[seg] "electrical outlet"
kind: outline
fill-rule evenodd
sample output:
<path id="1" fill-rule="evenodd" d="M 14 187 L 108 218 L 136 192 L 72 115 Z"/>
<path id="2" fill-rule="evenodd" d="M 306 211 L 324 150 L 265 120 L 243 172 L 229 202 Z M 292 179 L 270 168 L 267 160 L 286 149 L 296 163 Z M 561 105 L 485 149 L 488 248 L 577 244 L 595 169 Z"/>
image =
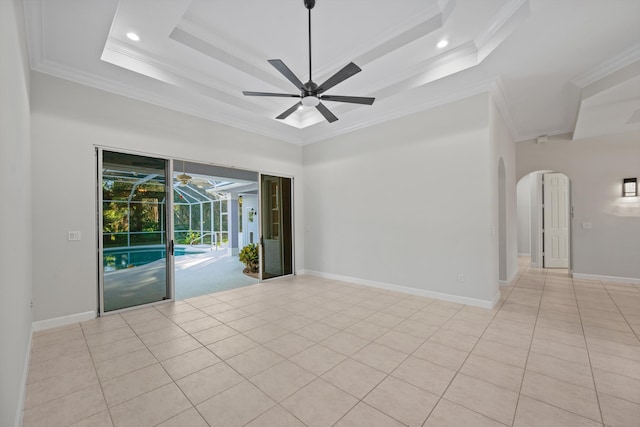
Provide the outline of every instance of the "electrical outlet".
<path id="1" fill-rule="evenodd" d="M 459 283 L 463 283 L 464 281 L 464 274 L 458 274 L 457 280 Z"/>
<path id="2" fill-rule="evenodd" d="M 80 241 L 81 239 L 81 232 L 79 231 L 69 231 L 68 234 L 68 240 L 71 241 Z"/>

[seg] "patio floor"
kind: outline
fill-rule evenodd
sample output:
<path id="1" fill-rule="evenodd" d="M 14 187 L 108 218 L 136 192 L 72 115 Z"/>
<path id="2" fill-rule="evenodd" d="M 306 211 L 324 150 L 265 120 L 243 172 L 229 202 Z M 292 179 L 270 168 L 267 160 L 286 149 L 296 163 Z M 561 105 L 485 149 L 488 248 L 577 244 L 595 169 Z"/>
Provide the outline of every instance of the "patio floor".
<path id="1" fill-rule="evenodd" d="M 209 251 L 205 253 L 179 256 L 175 258 L 175 299 L 179 300 L 255 284 L 259 281 L 243 274 L 244 265 L 239 261 L 237 256 L 231 256 L 226 249 L 215 251 Z M 104 295 L 105 299 L 105 311 L 137 305 L 160 300 L 165 294 L 165 260 L 160 260 L 136 268 L 105 273 Z"/>

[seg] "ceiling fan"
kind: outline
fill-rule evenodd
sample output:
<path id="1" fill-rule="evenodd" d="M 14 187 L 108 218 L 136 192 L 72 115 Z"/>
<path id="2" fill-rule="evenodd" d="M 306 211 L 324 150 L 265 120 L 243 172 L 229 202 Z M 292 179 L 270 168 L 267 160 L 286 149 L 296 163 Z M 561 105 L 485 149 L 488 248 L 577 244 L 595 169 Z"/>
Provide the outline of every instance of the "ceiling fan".
<path id="1" fill-rule="evenodd" d="M 351 103 L 368 105 L 372 105 L 375 99 L 371 97 L 337 96 L 339 95 L 325 95 L 324 92 L 335 86 L 362 70 L 352 62 L 344 67 L 328 79 L 322 84 L 318 85 L 312 81 L 311 52 L 311 11 L 315 5 L 315 0 L 303 0 L 305 6 L 308 10 L 309 68 L 309 81 L 304 83 L 288 68 L 282 60 L 278 59 L 272 59 L 267 61 L 300 90 L 300 94 L 289 94 L 260 92 L 242 91 L 245 96 L 287 97 L 300 98 L 300 101 L 275 118 L 281 120 L 285 119 L 295 111 L 303 106 L 308 107 L 315 107 L 324 117 L 330 123 L 339 119 L 320 101 L 329 101 Z"/>
<path id="2" fill-rule="evenodd" d="M 175 178 L 179 181 L 181 186 L 185 186 L 189 184 L 191 182 L 192 178 L 192 177 L 186 174 L 185 169 L 185 163 L 183 160 L 183 170 L 182 174 L 176 176 Z"/>

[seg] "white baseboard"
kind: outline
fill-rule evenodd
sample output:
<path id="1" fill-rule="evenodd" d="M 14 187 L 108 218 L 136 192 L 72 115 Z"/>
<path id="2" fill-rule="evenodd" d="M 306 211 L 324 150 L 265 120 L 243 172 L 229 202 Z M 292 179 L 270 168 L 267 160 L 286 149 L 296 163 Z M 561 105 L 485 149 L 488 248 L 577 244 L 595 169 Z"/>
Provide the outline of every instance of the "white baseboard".
<path id="1" fill-rule="evenodd" d="M 22 422 L 24 406 L 26 394 L 26 385 L 28 377 L 28 373 L 31 351 L 33 331 L 33 326 L 29 335 L 29 339 L 25 359 L 20 386 L 19 395 L 19 400 L 17 406 L 17 412 L 15 416 L 14 427 L 22 427 Z"/>
<path id="2" fill-rule="evenodd" d="M 540 268 L 537 262 L 531 262 L 530 265 L 530 267 L 535 268 Z"/>
<path id="3" fill-rule="evenodd" d="M 521 257 L 529 257 L 532 255 L 529 253 L 518 253 L 518 256 Z"/>
<path id="4" fill-rule="evenodd" d="M 612 276 L 597 275 L 577 273 L 573 272 L 573 279 L 593 280 L 606 282 L 625 283 L 636 284 L 640 284 L 640 278 L 632 278 Z"/>
<path id="5" fill-rule="evenodd" d="M 45 320 L 33 322 L 32 327 L 33 331 L 37 331 L 44 330 L 75 323 L 91 320 L 96 318 L 96 311 L 88 311 L 90 312 L 79 313 Z"/>
<path id="6" fill-rule="evenodd" d="M 513 273 L 511 277 L 506 280 L 500 280 L 499 282 L 500 286 L 506 286 L 504 287 L 511 285 L 513 282 L 518 276 L 519 272 L 517 271 Z"/>
<path id="7" fill-rule="evenodd" d="M 342 281 L 387 290 L 400 292 L 408 294 L 427 297 L 441 300 L 463 304 L 490 309 L 494 307 L 500 297 L 499 290 L 491 300 L 485 300 L 449 294 L 414 288 L 369 280 L 346 276 L 332 274 L 310 270 L 305 270 L 305 274 L 329 279 Z"/>
<path id="8" fill-rule="evenodd" d="M 499 301 L 501 297 L 501 294 L 499 290 L 498 290 L 494 296 L 491 302 L 491 308 L 495 307 L 495 306 Z"/>

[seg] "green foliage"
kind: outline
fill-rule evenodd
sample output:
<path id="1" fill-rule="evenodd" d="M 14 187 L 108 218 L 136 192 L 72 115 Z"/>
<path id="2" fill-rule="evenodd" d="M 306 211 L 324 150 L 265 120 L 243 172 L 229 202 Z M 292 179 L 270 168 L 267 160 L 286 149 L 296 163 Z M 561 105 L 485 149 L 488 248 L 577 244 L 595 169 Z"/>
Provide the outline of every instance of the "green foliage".
<path id="1" fill-rule="evenodd" d="M 178 243 L 186 244 L 190 244 L 196 240 L 200 238 L 200 233 L 195 231 L 190 230 L 186 233 L 185 237 Z"/>
<path id="2" fill-rule="evenodd" d="M 102 184 L 103 192 L 103 233 L 151 232 L 161 231 L 160 227 L 163 215 L 165 184 L 153 181 L 137 184 L 134 188 L 133 183 L 105 179 Z M 114 241 L 116 236 L 111 236 Z"/>
<path id="3" fill-rule="evenodd" d="M 244 264 L 246 268 L 246 272 L 253 273 L 257 273 L 259 269 L 259 264 L 258 245 L 254 243 L 244 246 L 239 254 L 240 261 Z"/>

